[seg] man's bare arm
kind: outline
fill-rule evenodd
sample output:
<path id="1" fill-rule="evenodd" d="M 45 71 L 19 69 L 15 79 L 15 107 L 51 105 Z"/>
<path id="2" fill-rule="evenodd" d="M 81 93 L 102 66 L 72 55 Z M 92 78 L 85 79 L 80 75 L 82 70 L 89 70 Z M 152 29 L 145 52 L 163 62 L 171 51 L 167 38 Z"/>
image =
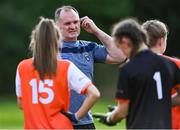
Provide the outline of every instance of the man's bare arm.
<path id="1" fill-rule="evenodd" d="M 91 19 L 86 16 L 82 18 L 81 19 L 81 25 L 86 31 L 95 35 L 103 44 L 106 48 L 108 52 L 108 54 L 106 58 L 106 63 L 121 63 L 125 61 L 126 60 L 126 56 L 123 53 L 121 49 L 117 48 L 115 44 L 114 45 L 112 37 L 107 34 L 97 27 L 95 24 Z"/>

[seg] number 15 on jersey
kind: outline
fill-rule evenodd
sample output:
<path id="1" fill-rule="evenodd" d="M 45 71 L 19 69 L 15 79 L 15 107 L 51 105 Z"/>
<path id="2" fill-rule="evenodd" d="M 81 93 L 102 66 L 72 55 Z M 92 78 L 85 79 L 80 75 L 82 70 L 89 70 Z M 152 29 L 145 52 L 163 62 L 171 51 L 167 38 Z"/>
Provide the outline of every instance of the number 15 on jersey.
<path id="1" fill-rule="evenodd" d="M 36 79 L 32 79 L 29 83 L 31 85 L 32 89 L 32 103 L 34 104 L 38 104 L 39 102 L 43 104 L 48 104 L 52 102 L 54 98 L 54 93 L 52 89 L 51 89 L 53 86 L 53 81 L 48 79 L 44 80 L 44 83 L 41 79 L 39 82 L 39 85 Z M 48 96 L 46 98 L 38 96 L 38 93 L 46 93 Z M 46 84 L 48 87 L 45 87 Z"/>

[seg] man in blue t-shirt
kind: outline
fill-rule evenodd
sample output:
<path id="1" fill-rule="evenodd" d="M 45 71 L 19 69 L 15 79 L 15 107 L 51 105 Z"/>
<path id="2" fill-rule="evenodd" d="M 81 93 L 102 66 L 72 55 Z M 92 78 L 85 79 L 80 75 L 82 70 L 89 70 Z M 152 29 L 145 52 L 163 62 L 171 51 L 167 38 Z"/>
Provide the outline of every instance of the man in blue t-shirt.
<path id="1" fill-rule="evenodd" d="M 63 45 L 61 48 L 61 54 L 63 59 L 67 59 L 71 61 L 87 76 L 92 80 L 93 79 L 93 75 L 94 63 L 121 63 L 125 61 L 126 59 L 125 55 L 123 54 L 121 50 L 116 47 L 112 42 L 113 41 L 111 37 L 99 29 L 92 20 L 87 17 L 87 16 L 80 19 L 78 11 L 73 7 L 71 6 L 63 6 L 59 8 L 58 8 L 55 13 L 55 20 L 60 29 L 62 35 L 63 41 Z M 71 96 L 69 112 L 75 113 L 80 107 L 84 102 L 85 97 L 86 96 L 82 95 L 75 93 L 77 92 L 71 91 Z M 95 128 L 91 114 L 89 111 L 88 115 L 81 120 L 77 123 L 73 123 L 75 129 L 95 129 Z M 104 46 L 98 44 L 94 42 L 86 41 L 82 40 L 78 40 L 78 37 L 80 33 L 80 26 L 86 30 L 88 32 L 93 34 L 102 42 Z"/>

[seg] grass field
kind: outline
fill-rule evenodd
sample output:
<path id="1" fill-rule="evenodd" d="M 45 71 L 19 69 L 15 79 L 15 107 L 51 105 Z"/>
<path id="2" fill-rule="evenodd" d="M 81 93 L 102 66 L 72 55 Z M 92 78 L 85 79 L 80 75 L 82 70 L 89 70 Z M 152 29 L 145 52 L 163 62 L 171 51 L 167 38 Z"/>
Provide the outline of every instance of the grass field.
<path id="1" fill-rule="evenodd" d="M 16 99 L 14 98 L 2 98 L 1 96 L 0 101 L 0 129 L 19 129 L 23 128 L 23 116 L 21 110 L 20 111 L 16 105 Z M 99 100 L 97 104 L 93 107 L 92 112 L 93 113 L 97 112 L 101 112 L 102 113 L 107 111 L 107 105 L 110 104 L 108 101 L 103 100 Z M 104 125 L 99 123 L 98 121 L 94 120 L 97 129 L 124 129 L 125 127 L 125 122 L 124 120 L 120 123 L 113 127 L 108 127 Z"/>

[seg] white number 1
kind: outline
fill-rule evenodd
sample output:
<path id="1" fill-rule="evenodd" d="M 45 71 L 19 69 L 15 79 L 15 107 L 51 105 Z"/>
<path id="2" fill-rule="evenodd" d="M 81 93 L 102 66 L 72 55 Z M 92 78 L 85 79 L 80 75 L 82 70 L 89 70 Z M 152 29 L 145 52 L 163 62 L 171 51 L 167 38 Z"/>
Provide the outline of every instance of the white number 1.
<path id="1" fill-rule="evenodd" d="M 38 104 L 38 100 L 39 98 L 39 101 L 43 104 L 47 104 L 51 102 L 52 102 L 52 101 L 54 98 L 54 93 L 52 89 L 50 88 L 49 87 L 53 87 L 53 81 L 51 80 L 47 80 L 49 79 L 44 80 L 44 82 L 40 80 L 39 85 L 39 87 L 36 79 L 32 79 L 29 83 L 31 85 L 32 89 L 32 103 L 34 104 Z M 40 97 L 38 98 L 38 93 L 47 93 L 48 96 L 46 98 L 42 97 Z M 48 85 L 48 87 L 47 87 L 43 87 L 46 85 Z"/>
<path id="2" fill-rule="evenodd" d="M 162 85 L 160 72 L 155 72 L 154 76 L 153 77 L 153 78 L 156 82 L 157 92 L 158 98 L 160 101 L 163 97 L 162 90 Z"/>

